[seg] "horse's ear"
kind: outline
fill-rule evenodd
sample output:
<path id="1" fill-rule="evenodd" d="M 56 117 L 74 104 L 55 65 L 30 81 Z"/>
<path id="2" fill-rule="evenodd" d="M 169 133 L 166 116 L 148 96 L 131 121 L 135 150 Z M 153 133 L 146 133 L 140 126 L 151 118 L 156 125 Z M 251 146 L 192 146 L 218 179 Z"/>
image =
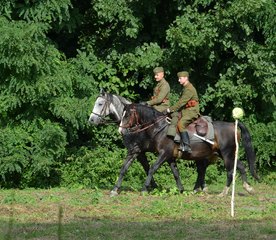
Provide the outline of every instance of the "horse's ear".
<path id="1" fill-rule="evenodd" d="M 121 102 L 125 110 L 126 106 L 131 105 L 129 103 Z"/>
<path id="2" fill-rule="evenodd" d="M 100 90 L 100 94 L 101 96 L 105 95 L 105 91 L 101 88 Z"/>

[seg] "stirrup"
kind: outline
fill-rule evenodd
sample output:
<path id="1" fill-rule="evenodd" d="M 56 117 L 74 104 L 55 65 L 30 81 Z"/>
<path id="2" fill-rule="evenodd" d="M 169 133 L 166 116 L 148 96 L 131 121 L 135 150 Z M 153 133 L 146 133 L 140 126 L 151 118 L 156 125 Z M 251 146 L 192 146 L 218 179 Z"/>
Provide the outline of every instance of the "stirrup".
<path id="1" fill-rule="evenodd" d="M 192 151 L 190 147 L 187 147 L 185 151 L 183 152 L 186 152 L 190 154 L 192 153 Z"/>
<path id="2" fill-rule="evenodd" d="M 182 142 L 181 144 L 180 142 L 178 150 L 179 150 L 184 152 L 185 150 L 185 148 Z"/>
<path id="3" fill-rule="evenodd" d="M 181 152 L 186 152 L 191 154 L 192 152 L 191 148 L 190 147 L 186 145 L 180 144 L 178 150 L 183 151 Z"/>
<path id="4" fill-rule="evenodd" d="M 187 145 L 182 145 L 181 147 L 181 144 L 179 150 L 183 151 L 181 152 L 186 152 L 190 154 L 192 153 L 192 152 L 191 148 Z"/>

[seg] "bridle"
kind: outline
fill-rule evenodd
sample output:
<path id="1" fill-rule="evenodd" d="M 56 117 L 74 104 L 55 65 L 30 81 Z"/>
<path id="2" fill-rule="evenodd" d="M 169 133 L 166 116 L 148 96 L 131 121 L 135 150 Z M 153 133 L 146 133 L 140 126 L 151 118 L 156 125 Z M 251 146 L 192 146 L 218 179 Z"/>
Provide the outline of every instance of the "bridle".
<path id="1" fill-rule="evenodd" d="M 162 116 L 157 116 L 159 117 L 155 118 L 153 122 L 151 121 L 146 123 L 140 124 L 139 121 L 139 117 L 136 109 L 134 105 L 134 107 L 130 109 L 131 114 L 129 119 L 128 123 L 124 125 L 120 125 L 120 128 L 123 128 L 127 130 L 127 133 L 138 133 L 144 131 L 149 128 L 153 126 L 157 123 L 168 117 L 166 115 Z M 161 131 L 163 128 L 159 130 Z"/>
<path id="2" fill-rule="evenodd" d="M 92 111 L 93 114 L 97 116 L 101 119 L 101 123 L 105 124 L 114 123 L 118 124 L 121 121 L 116 120 L 115 122 L 115 120 L 105 119 L 106 116 L 103 116 L 106 111 L 109 107 L 110 110 L 110 105 L 113 103 L 105 97 L 101 95 L 96 98 L 99 98 L 100 97 L 104 99 L 105 100 L 103 108 L 102 108 L 100 113 L 99 114 Z"/>

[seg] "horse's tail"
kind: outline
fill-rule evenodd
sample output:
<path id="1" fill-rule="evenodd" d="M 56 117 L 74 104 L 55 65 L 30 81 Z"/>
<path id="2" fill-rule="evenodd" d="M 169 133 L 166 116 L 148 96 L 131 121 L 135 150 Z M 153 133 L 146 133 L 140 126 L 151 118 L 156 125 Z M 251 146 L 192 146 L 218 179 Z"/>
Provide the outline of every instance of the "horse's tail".
<path id="1" fill-rule="evenodd" d="M 245 148 L 245 152 L 251 174 L 256 180 L 259 180 L 259 178 L 257 174 L 256 173 L 255 165 L 256 157 L 252 144 L 251 138 L 250 134 L 248 130 L 244 124 L 240 122 L 238 122 L 238 125 L 241 130 L 242 139 L 244 148 Z"/>

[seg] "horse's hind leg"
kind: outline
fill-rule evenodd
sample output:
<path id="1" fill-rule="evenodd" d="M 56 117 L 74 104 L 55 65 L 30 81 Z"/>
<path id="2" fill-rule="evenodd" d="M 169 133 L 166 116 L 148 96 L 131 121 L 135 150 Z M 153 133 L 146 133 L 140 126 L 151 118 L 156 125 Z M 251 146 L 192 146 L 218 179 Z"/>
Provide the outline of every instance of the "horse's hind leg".
<path id="1" fill-rule="evenodd" d="M 220 196 L 224 196 L 228 195 L 231 183 L 232 183 L 233 177 L 234 160 L 235 158 L 235 148 L 233 145 L 233 147 L 226 150 L 221 149 L 222 158 L 224 159 L 224 164 L 227 171 L 227 178 L 226 185 L 223 191 L 218 195 Z"/>
<path id="2" fill-rule="evenodd" d="M 254 191 L 252 187 L 248 184 L 247 180 L 246 171 L 244 165 L 241 161 L 237 160 L 237 168 L 241 174 L 241 176 L 243 184 L 244 189 L 249 193 L 253 193 Z M 231 184 L 233 180 L 234 163 L 234 159 L 233 162 L 232 162 L 227 165 L 226 164 L 227 174 L 227 181 L 226 186 L 223 191 L 220 195 L 221 196 L 225 196 L 228 194 L 230 187 Z"/>
<path id="3" fill-rule="evenodd" d="M 177 169 L 177 165 L 175 159 L 173 161 L 169 161 L 169 164 L 173 174 L 178 188 L 181 193 L 183 193 L 184 189 L 183 185 L 182 184 L 178 168 Z"/>
<path id="4" fill-rule="evenodd" d="M 207 187 L 205 183 L 205 178 L 206 170 L 209 164 L 209 160 L 207 159 L 204 159 L 196 161 L 197 173 L 198 174 L 196 182 L 194 188 L 194 192 L 199 192 L 201 189 L 204 193 L 205 192 L 207 191 Z"/>
<path id="5" fill-rule="evenodd" d="M 237 163 L 237 169 L 240 171 L 243 184 L 243 188 L 249 193 L 251 194 L 254 193 L 254 189 L 250 186 L 247 180 L 246 171 L 244 165 L 241 161 L 238 160 Z"/>
<path id="6" fill-rule="evenodd" d="M 146 153 L 142 153 L 137 156 L 137 160 L 140 162 L 146 174 L 147 177 L 149 170 L 150 166 L 147 158 L 145 154 Z M 150 184 L 151 189 L 152 188 L 157 188 L 158 186 L 155 181 L 153 177 Z"/>
<path id="7" fill-rule="evenodd" d="M 232 183 L 233 175 L 233 170 L 229 170 L 228 172 L 227 170 L 227 180 L 226 185 L 223 190 L 219 195 L 221 197 L 227 196 L 229 192 L 231 183 Z"/>

